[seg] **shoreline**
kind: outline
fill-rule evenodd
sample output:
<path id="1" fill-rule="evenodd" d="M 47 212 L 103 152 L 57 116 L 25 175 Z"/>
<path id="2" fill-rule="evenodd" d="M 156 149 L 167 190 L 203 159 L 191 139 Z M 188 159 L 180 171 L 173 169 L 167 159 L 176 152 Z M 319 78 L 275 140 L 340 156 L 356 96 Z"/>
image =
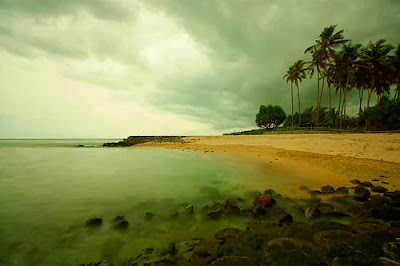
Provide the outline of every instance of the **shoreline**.
<path id="1" fill-rule="evenodd" d="M 183 137 L 183 143 L 145 143 L 134 146 L 145 147 L 153 147 L 173 149 L 182 149 L 200 152 L 212 152 L 225 153 L 249 159 L 260 165 L 265 173 L 279 178 L 286 177 L 287 182 L 271 188 L 283 192 L 292 194 L 304 195 L 306 191 L 301 192 L 300 187 L 306 187 L 310 190 L 318 189 L 322 186 L 329 184 L 334 187 L 349 186 L 349 180 L 358 179 L 362 182 L 372 182 L 376 185 L 386 186 L 390 190 L 395 190 L 400 187 L 400 134 L 386 133 L 372 133 L 370 134 L 314 134 L 310 135 L 300 134 L 270 135 L 220 136 Z M 257 189 L 250 185 L 248 189 Z"/>

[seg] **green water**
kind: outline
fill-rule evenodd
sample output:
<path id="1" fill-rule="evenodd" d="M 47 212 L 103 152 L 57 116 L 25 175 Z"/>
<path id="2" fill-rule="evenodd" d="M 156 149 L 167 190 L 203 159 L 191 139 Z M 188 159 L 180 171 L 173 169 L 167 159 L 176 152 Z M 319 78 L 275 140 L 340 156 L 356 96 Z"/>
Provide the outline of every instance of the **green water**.
<path id="1" fill-rule="evenodd" d="M 262 171 L 252 165 L 242 165 L 226 156 L 218 154 L 148 148 L 102 148 L 100 144 L 111 140 L 0 140 L 0 265 L 75 265 L 103 259 L 108 259 L 120 263 L 138 254 L 140 250 L 147 247 L 164 248 L 171 242 L 177 242 L 193 238 L 210 238 L 218 229 L 243 226 L 248 221 L 243 217 L 224 217 L 216 221 L 205 219 L 205 215 L 200 213 L 200 206 L 229 198 L 243 196 L 246 192 L 243 184 L 261 179 Z M 109 222 L 117 215 L 124 215 L 130 223 L 130 228 L 125 232 L 115 231 Z M 105 221 L 99 230 L 89 230 L 82 225 L 89 217 L 101 217 Z M 185 214 L 185 207 L 189 204 L 194 204 L 195 215 Z M 154 212 L 154 217 L 149 220 L 144 218 L 146 212 Z M 81 143 L 86 147 L 74 147 Z M 175 212 L 180 214 L 176 216 L 171 216 Z"/>

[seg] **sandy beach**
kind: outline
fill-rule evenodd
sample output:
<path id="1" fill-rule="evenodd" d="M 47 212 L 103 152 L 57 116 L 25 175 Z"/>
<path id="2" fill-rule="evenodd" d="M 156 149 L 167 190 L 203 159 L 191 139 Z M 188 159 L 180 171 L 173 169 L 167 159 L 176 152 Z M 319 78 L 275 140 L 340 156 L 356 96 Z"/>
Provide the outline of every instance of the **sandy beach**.
<path id="1" fill-rule="evenodd" d="M 298 192 L 300 187 L 305 187 L 312 190 L 328 184 L 334 187 L 345 186 L 353 186 L 349 181 L 353 179 L 358 179 L 363 182 L 367 181 L 377 185 L 382 185 L 391 190 L 400 189 L 400 133 L 371 133 L 369 134 L 284 134 L 221 136 L 210 136 L 184 137 L 184 143 L 147 143 L 140 146 L 180 149 L 188 149 L 200 152 L 211 152 L 226 153 L 240 156 L 244 159 L 250 159 L 260 165 L 267 174 L 285 180 L 279 184 L 272 188 L 285 192 Z M 253 189 L 259 188 L 263 181 L 255 184 Z"/>

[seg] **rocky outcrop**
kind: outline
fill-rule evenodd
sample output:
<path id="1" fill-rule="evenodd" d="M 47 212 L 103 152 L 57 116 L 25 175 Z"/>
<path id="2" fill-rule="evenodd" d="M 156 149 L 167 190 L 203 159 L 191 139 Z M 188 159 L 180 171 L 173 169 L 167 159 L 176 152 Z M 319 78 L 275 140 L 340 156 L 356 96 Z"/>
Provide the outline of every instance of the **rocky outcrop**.
<path id="1" fill-rule="evenodd" d="M 121 141 L 117 142 L 104 143 L 103 146 L 108 147 L 121 147 L 137 145 L 137 144 L 149 142 L 154 142 L 158 143 L 165 142 L 177 142 L 181 143 L 183 142 L 182 138 L 184 137 L 182 136 L 129 136 L 129 137 Z"/>

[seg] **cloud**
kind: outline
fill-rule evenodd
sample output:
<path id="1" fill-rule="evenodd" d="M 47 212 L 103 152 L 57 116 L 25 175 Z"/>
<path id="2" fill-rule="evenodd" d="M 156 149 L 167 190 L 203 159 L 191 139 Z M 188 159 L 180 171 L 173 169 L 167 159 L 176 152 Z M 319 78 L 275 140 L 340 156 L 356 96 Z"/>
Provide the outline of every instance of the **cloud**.
<path id="1" fill-rule="evenodd" d="M 53 121 L 65 121 L 73 118 L 80 122 L 63 129 L 75 136 L 86 135 L 85 128 L 91 131 L 91 135 L 106 136 L 103 131 L 113 136 L 155 132 L 165 134 L 172 132 L 179 134 L 214 134 L 239 128 L 255 127 L 254 118 L 260 104 L 278 104 L 290 112 L 290 87 L 282 78 L 289 66 L 299 59 L 309 60 L 309 55 L 304 55 L 304 49 L 311 45 L 325 26 L 338 24 L 338 29 L 345 29 L 345 37 L 364 44 L 383 38 L 394 45 L 400 42 L 400 2 L 396 0 L 359 0 L 347 1 L 339 0 L 323 1 L 319 0 L 223 1 L 200 1 L 156 0 L 141 2 L 118 0 L 55 1 L 51 0 L 0 0 L 0 61 L 7 63 L 0 66 L 0 78 L 3 84 L 0 93 L 3 105 L 0 109 L 0 115 L 7 118 L 0 121 L 0 129 L 14 119 L 14 124 L 21 124 L 34 117 L 44 129 L 35 133 L 35 137 L 49 132 Z M 307 80 L 300 84 L 302 108 L 315 105 L 316 80 Z M 115 125 L 124 121 L 136 124 L 136 128 L 125 126 L 114 126 L 115 130 L 106 130 L 106 122 Z M 54 96 L 55 86 L 65 100 L 42 100 L 50 95 Z M 357 91 L 350 93 L 348 100 L 349 106 L 357 105 Z M 325 94 L 324 104 L 329 98 Z M 32 102 L 42 102 L 38 106 Z M 171 121 L 170 126 L 165 121 Z"/>

